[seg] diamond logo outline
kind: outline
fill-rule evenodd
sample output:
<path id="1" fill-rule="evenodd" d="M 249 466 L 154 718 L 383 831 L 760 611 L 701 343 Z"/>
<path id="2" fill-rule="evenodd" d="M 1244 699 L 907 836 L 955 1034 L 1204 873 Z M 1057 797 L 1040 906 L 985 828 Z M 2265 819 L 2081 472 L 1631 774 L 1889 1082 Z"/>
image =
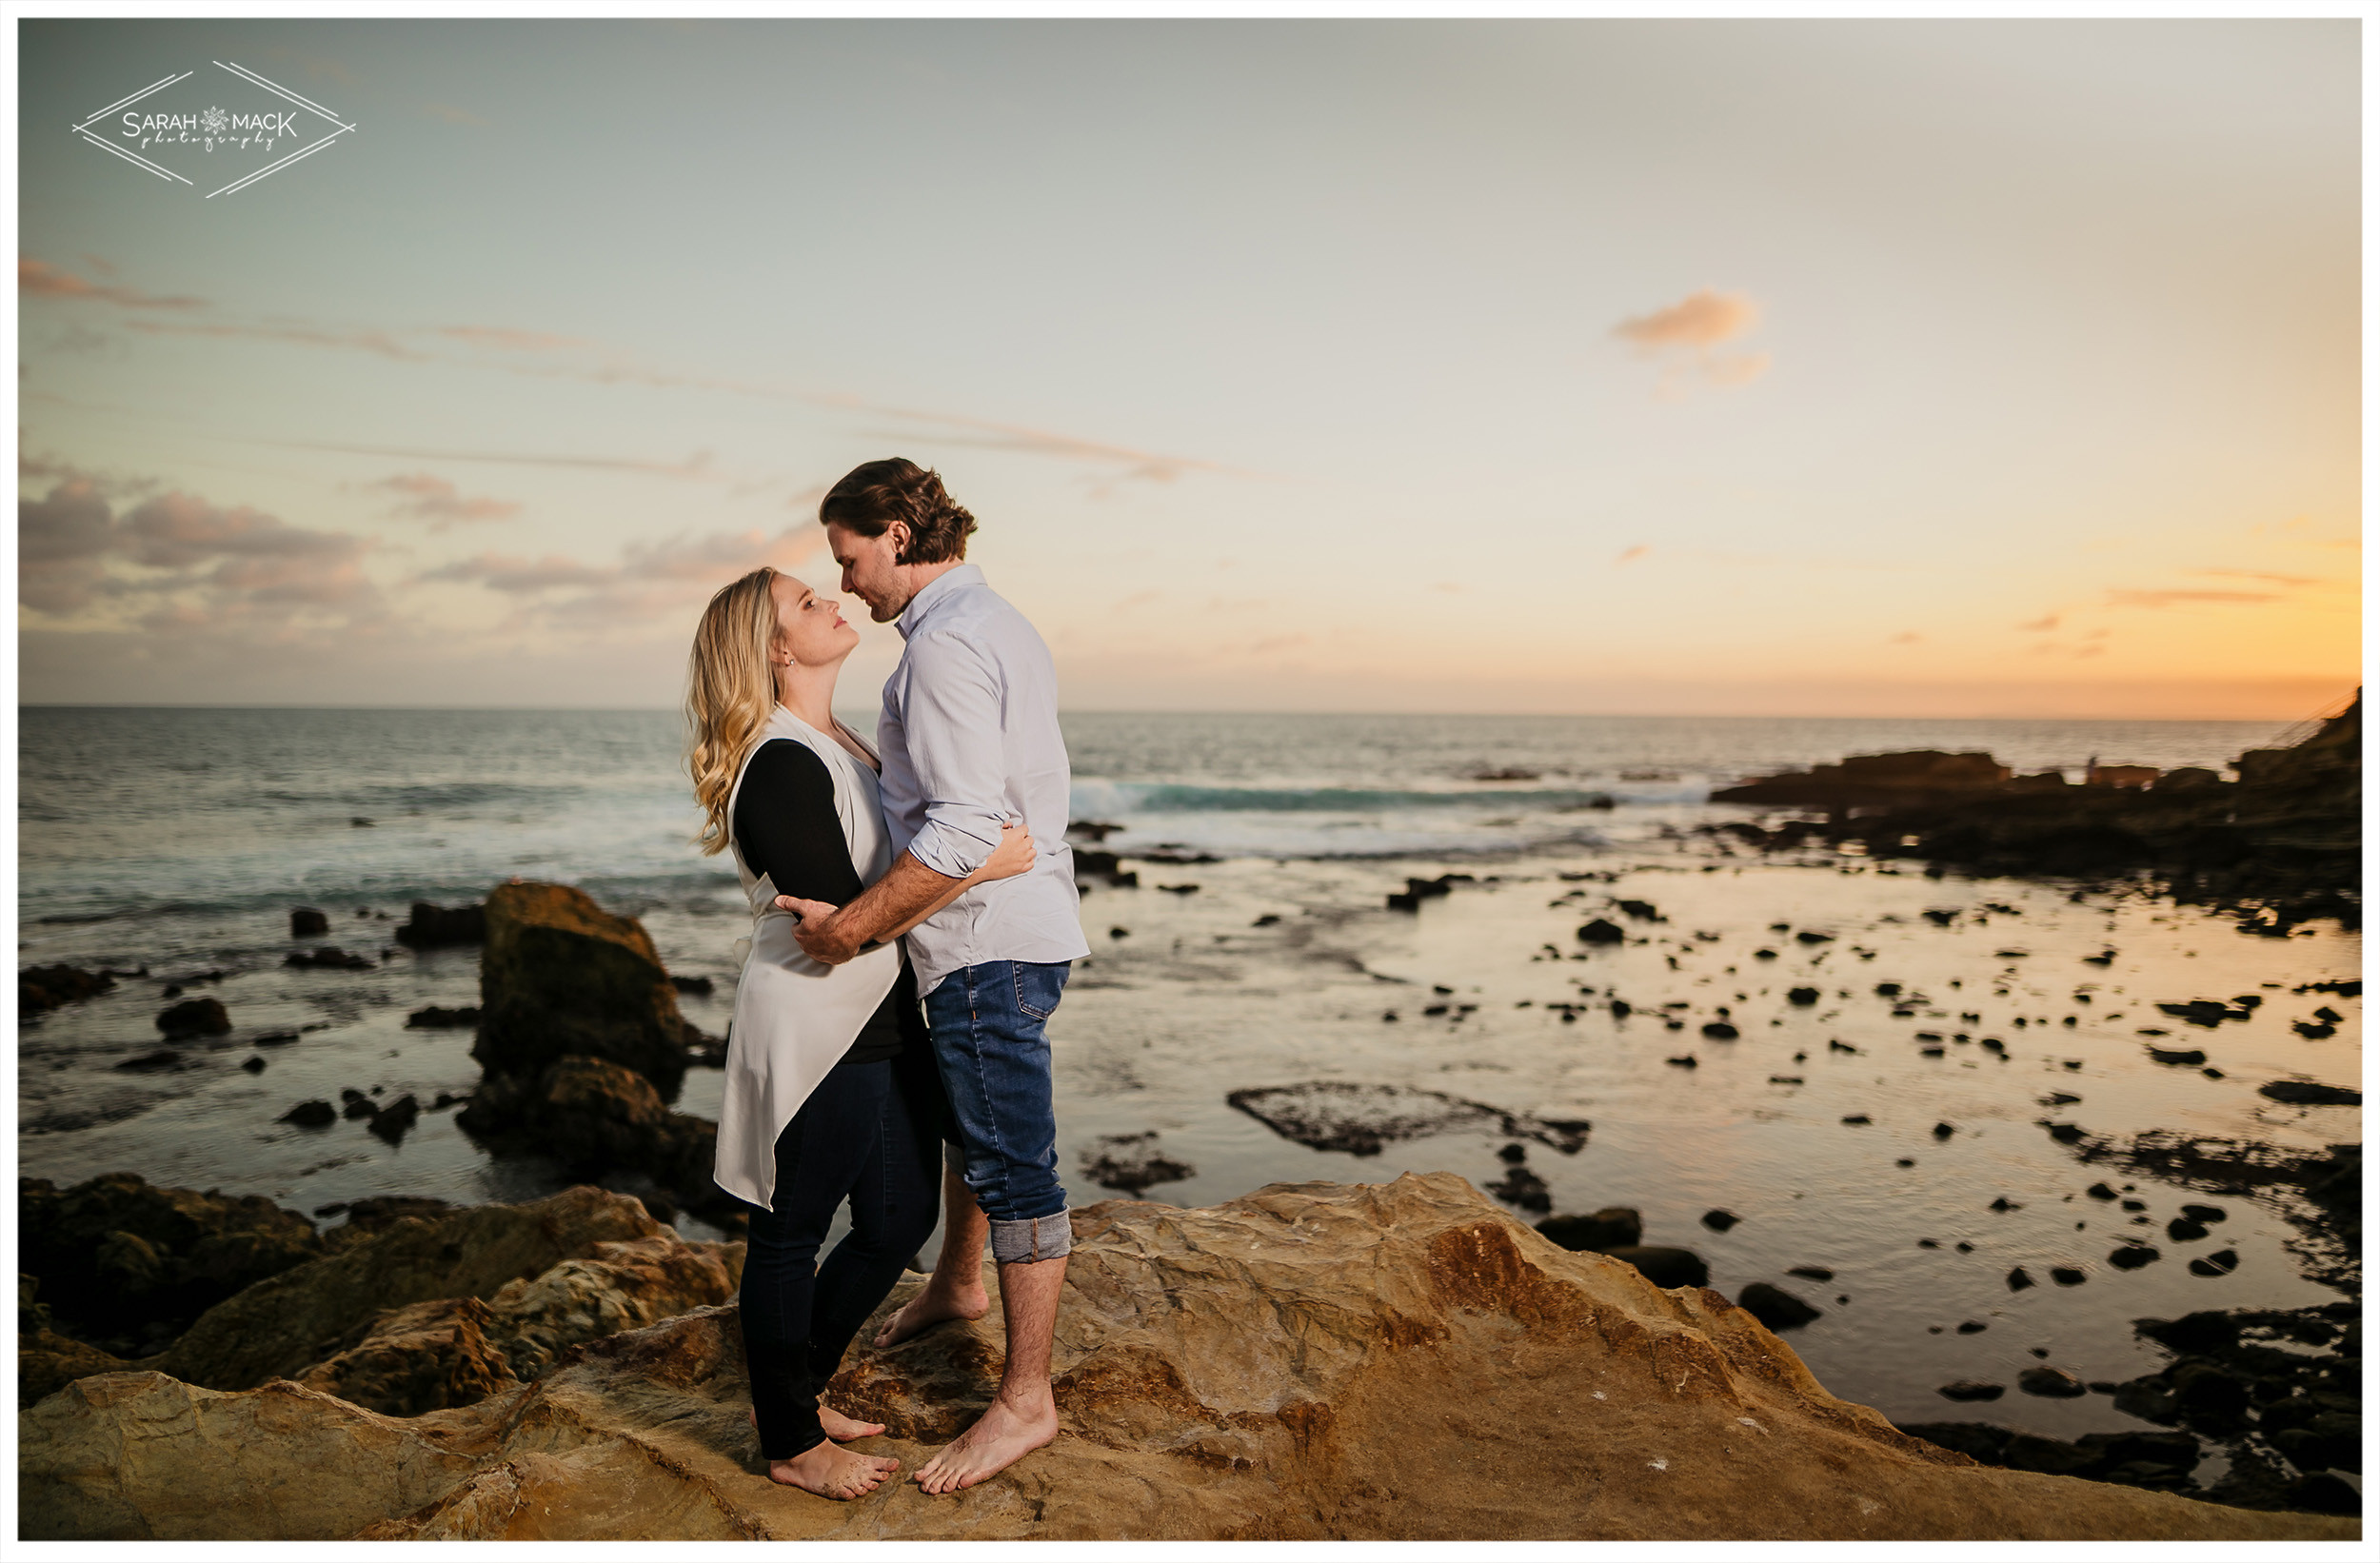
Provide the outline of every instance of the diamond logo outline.
<path id="1" fill-rule="evenodd" d="M 357 130 L 357 125 L 344 121 L 338 113 L 299 94 L 237 63 L 217 60 L 209 62 L 247 83 L 270 92 L 328 122 L 334 129 L 272 163 L 241 175 L 203 197 L 207 199 L 243 189 L 280 170 L 334 144 L 338 138 Z M 106 107 L 70 127 L 72 132 L 89 143 L 166 180 L 197 188 L 194 180 L 93 134 L 89 128 L 107 116 L 190 78 L 196 71 L 186 71 L 158 81 Z M 211 134 L 219 130 L 220 110 L 209 108 L 206 122 Z"/>

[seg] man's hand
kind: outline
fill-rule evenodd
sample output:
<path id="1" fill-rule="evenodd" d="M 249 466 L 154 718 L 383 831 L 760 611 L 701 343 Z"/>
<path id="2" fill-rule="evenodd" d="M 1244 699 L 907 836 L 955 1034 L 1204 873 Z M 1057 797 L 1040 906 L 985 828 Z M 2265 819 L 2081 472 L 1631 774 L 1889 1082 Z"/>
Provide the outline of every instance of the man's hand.
<path id="1" fill-rule="evenodd" d="M 788 896 L 776 897 L 775 906 L 793 915 L 795 939 L 805 954 L 822 964 L 832 966 L 849 961 L 857 953 L 859 940 L 847 939 L 837 924 L 838 906 Z"/>

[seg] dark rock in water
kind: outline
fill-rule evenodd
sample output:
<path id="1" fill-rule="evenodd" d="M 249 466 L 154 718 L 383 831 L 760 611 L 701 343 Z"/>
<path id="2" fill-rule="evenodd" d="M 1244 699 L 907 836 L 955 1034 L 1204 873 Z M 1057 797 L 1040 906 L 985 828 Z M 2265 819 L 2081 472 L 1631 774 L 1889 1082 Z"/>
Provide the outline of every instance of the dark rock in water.
<path id="1" fill-rule="evenodd" d="M 1509 1167 L 1502 1178 L 1485 1185 L 1488 1192 L 1503 1202 L 1533 1214 L 1542 1215 L 1552 1210 L 1551 1191 L 1543 1179 L 1523 1164 Z"/>
<path id="2" fill-rule="evenodd" d="M 1742 1217 L 1725 1209 L 1716 1208 L 1706 1212 L 1700 1219 L 1702 1224 L 1713 1231 L 1723 1233 L 1741 1221 Z"/>
<path id="3" fill-rule="evenodd" d="M 1121 824 L 1089 821 L 1070 821 L 1066 830 L 1067 837 L 1078 837 L 1095 842 L 1103 842 L 1107 836 L 1125 829 Z"/>
<path id="4" fill-rule="evenodd" d="M 1508 1164 L 1517 1164 L 1526 1160 L 1526 1147 L 1517 1142 L 1513 1142 L 1500 1147 L 1497 1154 L 1500 1159 Z"/>
<path id="5" fill-rule="evenodd" d="M 2028 1271 L 2022 1265 L 2012 1269 L 2007 1275 L 2006 1283 L 2010 1291 L 2016 1292 L 2032 1288 L 2037 1284 Z"/>
<path id="6" fill-rule="evenodd" d="M 2083 1396 L 2089 1393 L 2085 1384 L 2074 1375 L 2053 1367 L 2043 1366 L 2025 1370 L 2018 1375 L 2017 1387 L 2024 1393 L 2038 1396 L 2057 1398 L 2072 1398 Z"/>
<path id="7" fill-rule="evenodd" d="M 1137 1134 L 1101 1136 L 1080 1153 L 1082 1171 L 1100 1186 L 1137 1196 L 1151 1186 L 1195 1177 L 1196 1168 L 1161 1155 L 1157 1132 L 1151 1131 Z"/>
<path id="8" fill-rule="evenodd" d="M 1418 912 L 1419 905 L 1419 898 L 1401 892 L 1391 892 L 1385 897 L 1387 909 L 1396 911 Z"/>
<path id="9" fill-rule="evenodd" d="M 1609 1207 L 1588 1215 L 1552 1216 L 1537 1223 L 1537 1230 L 1562 1248 L 1575 1252 L 1603 1252 L 1639 1245 L 1643 1227 L 1637 1210 L 1622 1207 Z"/>
<path id="10" fill-rule="evenodd" d="M 2286 1104 L 2360 1106 L 2361 1091 L 2302 1079 L 2285 1079 L 2271 1082 L 2259 1088 L 2259 1095 Z"/>
<path id="11" fill-rule="evenodd" d="M 296 968 L 355 970 L 370 969 L 374 963 L 369 958 L 360 953 L 349 954 L 337 946 L 326 945 L 309 952 L 291 952 L 285 959 L 285 966 Z"/>
<path id="12" fill-rule="evenodd" d="M 289 921 L 291 939 L 318 938 L 328 933 L 328 920 L 327 915 L 319 909 L 310 907 L 298 907 L 291 910 Z"/>
<path id="13" fill-rule="evenodd" d="M 649 939 L 635 920 L 608 915 L 581 890 L 556 884 L 516 881 L 498 886 L 485 902 L 486 939 L 482 958 L 482 1019 L 472 1055 L 489 1074 L 531 1081 L 565 1057 L 607 1058 L 649 1079 L 664 1100 L 675 1098 L 687 1063 L 676 994 Z"/>
<path id="14" fill-rule="evenodd" d="M 2162 1064 L 2193 1067 L 2204 1065 L 2207 1055 L 2201 1050 L 2188 1050 L 2163 1049 L 2152 1046 L 2147 1050 L 2152 1061 Z"/>
<path id="15" fill-rule="evenodd" d="M 1795 934 L 1796 941 L 1806 944 L 1815 944 L 1833 941 L 1836 936 L 1831 933 L 1809 929 L 1803 929 Z"/>
<path id="16" fill-rule="evenodd" d="M 414 1124 L 420 1113 L 419 1102 L 413 1095 L 407 1094 L 383 1107 L 368 1125 L 371 1134 L 392 1145 L 398 1144 Z"/>
<path id="17" fill-rule="evenodd" d="M 1602 1251 L 1605 1256 L 1630 1264 L 1656 1287 L 1670 1289 L 1681 1286 L 1706 1286 L 1709 1278 L 1707 1266 L 1701 1258 L 1691 1251 L 1676 1247 L 1621 1245 Z"/>
<path id="18" fill-rule="evenodd" d="M 1735 1300 L 1771 1331 L 1797 1328 L 1822 1316 L 1821 1311 L 1785 1291 L 1768 1283 L 1755 1281 L 1745 1286 Z"/>
<path id="19" fill-rule="evenodd" d="M 1873 1120 L 1871 1116 L 1865 1113 L 1843 1116 L 1840 1121 L 1848 1125 L 1866 1125 L 1871 1124 Z"/>
<path id="20" fill-rule="evenodd" d="M 417 950 L 481 943 L 486 940 L 486 908 L 479 903 L 448 908 L 418 901 L 411 903 L 409 920 L 394 931 L 398 941 Z"/>
<path id="21" fill-rule="evenodd" d="M 2115 1201 L 2120 1197 L 2118 1192 L 2104 1181 L 2094 1183 L 2085 1191 L 2090 1197 L 2106 1201 Z"/>
<path id="22" fill-rule="evenodd" d="M 323 1234 L 326 1248 L 335 1252 L 360 1239 L 387 1230 L 402 1220 L 414 1218 L 435 1220 L 456 1208 L 441 1198 L 414 1196 L 382 1196 L 324 1207 L 314 1212 L 317 1217 L 345 1213 L 347 1220 Z"/>
<path id="23" fill-rule="evenodd" d="M 1620 900 L 1616 902 L 1616 909 L 1632 919 L 1653 921 L 1665 921 L 1653 903 L 1642 900 Z"/>
<path id="24" fill-rule="evenodd" d="M 1963 1335 L 1984 1333 L 1990 1328 L 1986 1322 L 1970 1319 L 1961 1322 L 1956 1328 L 1956 1334 Z"/>
<path id="25" fill-rule="evenodd" d="M 344 1101 L 342 1116 L 349 1121 L 373 1118 L 380 1111 L 380 1105 L 365 1095 L 348 1090 L 342 1093 Z"/>
<path id="26" fill-rule="evenodd" d="M 2209 1277 L 2231 1274 L 2238 1268 L 2239 1258 L 2235 1250 L 2227 1249 L 2190 1260 L 2187 1268 L 2192 1274 Z"/>
<path id="27" fill-rule="evenodd" d="M 19 1270 L 40 1278 L 40 1297 L 64 1327 L 121 1355 L 147 1355 L 142 1336 L 175 1335 L 201 1313 L 247 1287 L 311 1258 L 321 1251 L 309 1220 L 256 1196 L 240 1198 L 151 1185 L 133 1175 L 119 1172 L 61 1190 L 45 1178 L 20 1178 L 18 1213 Z"/>
<path id="28" fill-rule="evenodd" d="M 1964 1402 L 1996 1400 L 2005 1394 L 2004 1385 L 1974 1380 L 1959 1380 L 1940 1387 L 1937 1393 L 1949 1399 Z"/>
<path id="29" fill-rule="evenodd" d="M 1831 1281 L 1835 1276 L 1835 1273 L 1832 1269 L 1822 1266 L 1803 1265 L 1790 1268 L 1786 1273 L 1792 1276 L 1821 1281 Z"/>
<path id="30" fill-rule="evenodd" d="M 2293 1030 L 2302 1038 L 2318 1040 L 2326 1039 L 2335 1035 L 2337 1029 L 2333 1023 L 2302 1021 L 2292 1022 Z"/>
<path id="31" fill-rule="evenodd" d="M 1938 926 L 1947 926 L 1954 920 L 1960 913 L 1958 908 L 1928 908 L 1921 914 Z"/>
<path id="32" fill-rule="evenodd" d="M 68 1003 L 87 999 L 114 987 L 113 978 L 104 972 L 94 973 L 62 963 L 28 968 L 19 973 L 19 1006 L 20 1021 Z"/>
<path id="33" fill-rule="evenodd" d="M 2158 1003 L 2155 1007 L 2161 1012 L 2198 1026 L 2212 1029 L 2226 1020 L 2245 1020 L 2251 1018 L 2254 1005 L 2234 1006 L 2216 999 L 2193 999 L 2183 1003 Z"/>
<path id="34" fill-rule="evenodd" d="M 1387 1143 L 1452 1132 L 1494 1134 L 1534 1140 L 1564 1155 L 1575 1155 L 1584 1144 L 1591 1127 L 1587 1121 L 1540 1118 L 1435 1092 L 1403 1086 L 1324 1080 L 1288 1086 L 1240 1090 L 1227 1095 L 1227 1104 L 1259 1120 L 1283 1137 L 1319 1150 L 1341 1151 L 1358 1156 L 1375 1155 Z"/>
<path id="35" fill-rule="evenodd" d="M 146 1073 L 152 1073 L 174 1069 L 182 1062 L 184 1055 L 174 1050 L 160 1050 L 119 1061 L 113 1067 L 119 1070 Z"/>
<path id="36" fill-rule="evenodd" d="M 454 1028 L 478 1025 L 481 1013 L 477 1006 L 442 1007 L 433 1005 L 409 1013 L 407 1023 L 408 1028 Z"/>
<path id="37" fill-rule="evenodd" d="M 1711 1021 L 1703 1024 L 1700 1029 L 1702 1036 L 1716 1040 L 1733 1040 L 1738 1037 L 1739 1033 L 1736 1027 L 1727 1021 Z"/>
<path id="38" fill-rule="evenodd" d="M 2187 1218 L 2204 1224 L 2219 1222 L 2227 1218 L 2227 1212 L 2221 1207 L 2193 1203 L 2185 1203 L 2180 1208 L 2180 1214 Z"/>
<path id="39" fill-rule="evenodd" d="M 1818 1002 L 1820 996 L 1820 989 L 1811 986 L 1797 986 L 1789 990 L 1787 997 L 1790 1003 L 1799 1006 L 1814 1005 Z"/>
<path id="40" fill-rule="evenodd" d="M 1250 926 L 1260 928 L 1279 924 L 1282 920 L 1279 915 L 1268 913 L 1260 915 Z"/>
<path id="41" fill-rule="evenodd" d="M 2237 1432 L 2252 1402 L 2248 1382 L 2221 1363 L 2189 1359 L 2174 1365 L 2165 1375 L 2172 1387 L 2174 1413 L 2201 1431 Z"/>
<path id="42" fill-rule="evenodd" d="M 707 1120 L 669 1111 L 650 1079 L 608 1058 L 567 1055 L 546 1067 L 533 1081 L 489 1074 L 456 1120 L 467 1132 L 500 1149 L 531 1150 L 555 1158 L 570 1176 L 595 1176 L 623 1171 L 643 1172 L 700 1208 L 725 1198 L 710 1181 L 717 1125 Z"/>
<path id="43" fill-rule="evenodd" d="M 290 1123 L 303 1128 L 324 1127 L 336 1121 L 340 1114 L 328 1101 L 312 1099 L 295 1105 L 275 1121 Z"/>
<path id="44" fill-rule="evenodd" d="M 225 1006 L 213 998 L 198 998 L 169 1006 L 156 1017 L 155 1026 L 168 1037 L 172 1039 L 228 1033 L 232 1027 Z"/>
<path id="45" fill-rule="evenodd" d="M 2052 1267 L 2051 1274 L 2055 1284 L 2068 1287 L 2083 1284 L 2086 1278 L 2085 1272 L 2075 1267 Z"/>
<path id="46" fill-rule="evenodd" d="M 2020 1203 L 2009 1200 L 2006 1196 L 1996 1197 L 1988 1208 L 1999 1213 L 2005 1213 L 2023 1208 Z"/>
<path id="47" fill-rule="evenodd" d="M 2086 1138 L 2086 1132 L 2077 1125 L 2053 1123 L 2045 1126 L 2052 1139 L 2063 1144 L 2071 1144 L 2079 1142 Z"/>
<path id="48" fill-rule="evenodd" d="M 2129 1243 L 2112 1252 L 2107 1261 L 2115 1268 L 2126 1270 L 2138 1269 L 2160 1258 L 2160 1251 L 2146 1244 Z"/>
<path id="49" fill-rule="evenodd" d="M 1577 936 L 1580 940 L 1590 944 L 1608 944 L 1623 942 L 1626 937 L 1624 930 L 1608 920 L 1597 918 L 1577 928 Z"/>
<path id="50" fill-rule="evenodd" d="M 1155 887 L 1161 892 L 1182 895 L 1194 894 L 1200 891 L 1200 885 L 1194 881 L 1175 884 L 1160 884 Z"/>
<path id="51" fill-rule="evenodd" d="M 267 1061 L 262 1056 L 252 1055 L 239 1066 L 244 1070 L 252 1074 L 260 1074 L 267 1068 Z"/>
<path id="52" fill-rule="evenodd" d="M 711 996 L 715 989 L 714 981 L 710 977 L 695 975 L 683 976 L 673 975 L 669 979 L 672 985 L 682 994 L 702 997 Z"/>
<path id="53" fill-rule="evenodd" d="M 302 1035 L 295 1031 L 278 1031 L 256 1035 L 250 1039 L 252 1045 L 259 1047 L 276 1047 L 288 1045 L 299 1040 Z"/>
<path id="54" fill-rule="evenodd" d="M 2169 1221 L 2167 1228 L 2169 1239 L 2177 1242 L 2192 1241 L 2205 1238 L 2209 1235 L 2206 1226 L 2178 1217 Z"/>
<path id="55" fill-rule="evenodd" d="M 1937 1121 L 1931 1132 L 1934 1138 L 1937 1139 L 1947 1139 L 1954 1137 L 1957 1131 L 1950 1123 Z"/>
<path id="56" fill-rule="evenodd" d="M 1665 1060 L 1669 1065 L 1691 1069 L 1698 1067 L 1698 1059 L 1692 1053 L 1686 1055 L 1670 1057 Z"/>

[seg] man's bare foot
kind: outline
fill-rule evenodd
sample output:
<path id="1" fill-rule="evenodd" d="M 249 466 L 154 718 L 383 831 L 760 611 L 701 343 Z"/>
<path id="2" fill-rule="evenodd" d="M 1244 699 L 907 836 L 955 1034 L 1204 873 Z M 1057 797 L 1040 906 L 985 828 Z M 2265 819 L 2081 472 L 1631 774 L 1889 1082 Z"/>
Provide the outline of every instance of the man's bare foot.
<path id="1" fill-rule="evenodd" d="M 861 1437 L 879 1435 L 884 1432 L 884 1424 L 857 1421 L 828 1407 L 822 1400 L 818 1407 L 818 1415 L 822 1428 L 829 1439 L 839 1442 L 848 1442 Z M 748 1418 L 757 1431 L 757 1411 L 748 1411 Z"/>
<path id="2" fill-rule="evenodd" d="M 982 1317 L 988 1310 L 990 1298 L 979 1279 L 972 1287 L 942 1290 L 931 1281 L 890 1317 L 874 1337 L 873 1346 L 881 1351 L 905 1340 L 937 1324 L 952 1319 L 972 1320 Z"/>
<path id="3" fill-rule="evenodd" d="M 823 1441 L 792 1459 L 770 1461 L 768 1474 L 773 1481 L 802 1489 L 827 1498 L 845 1501 L 872 1493 L 900 1469 L 898 1459 L 862 1454 L 842 1449 L 830 1440 Z"/>
<path id="4" fill-rule="evenodd" d="M 1005 1399 L 998 1397 L 978 1421 L 911 1475 L 930 1494 L 947 1494 L 982 1482 L 1031 1452 L 1051 1442 L 1059 1427 L 1055 1407 L 1044 1387 L 1036 1412 L 1021 1412 L 1011 1407 Z"/>

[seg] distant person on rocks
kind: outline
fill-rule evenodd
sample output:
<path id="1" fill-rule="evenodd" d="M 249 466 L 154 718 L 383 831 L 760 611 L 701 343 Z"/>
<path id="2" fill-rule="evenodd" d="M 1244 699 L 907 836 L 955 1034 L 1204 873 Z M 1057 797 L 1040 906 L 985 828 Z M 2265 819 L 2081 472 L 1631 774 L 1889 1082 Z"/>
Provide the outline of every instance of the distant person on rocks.
<path id="1" fill-rule="evenodd" d="M 897 623 L 906 646 L 885 688 L 879 730 L 884 803 L 897 861 L 856 900 L 780 898 L 802 920 L 795 938 L 820 962 L 843 962 L 902 926 L 960 1137 L 946 1188 L 945 1238 L 929 1283 L 878 1335 L 883 1348 L 937 1323 L 987 1311 L 980 1268 L 986 1236 L 999 1272 L 1007 1354 L 999 1394 L 983 1415 L 913 1476 L 930 1494 L 949 1493 L 982 1481 L 1054 1438 L 1059 1422 L 1049 1383 L 1050 1344 L 1072 1237 L 1066 1197 L 1059 1180 L 1047 1025 L 1076 960 L 1087 955 L 1065 833 L 1071 772 L 1058 720 L 1053 659 L 1028 622 L 962 560 L 975 520 L 947 495 L 937 473 L 896 458 L 860 465 L 826 493 L 819 512 L 846 592 L 868 603 L 876 622 Z M 1011 821 L 1021 821 L 1041 844 L 1029 873 L 949 894 L 991 857 Z"/>
<path id="2" fill-rule="evenodd" d="M 689 767 L 706 819 L 699 842 L 706 853 L 730 850 L 755 918 L 737 994 L 713 1173 L 717 1184 L 748 1205 L 749 1240 L 739 1302 L 756 1423 L 772 1479 L 839 1500 L 864 1495 L 896 1473 L 899 1461 L 841 1449 L 840 1442 L 883 1434 L 882 1424 L 859 1422 L 819 1403 L 822 1391 L 858 1328 L 882 1301 L 935 1224 L 937 1152 L 947 1136 L 948 1110 L 918 1005 L 914 977 L 897 943 L 884 943 L 833 967 L 803 952 L 778 894 L 848 900 L 893 861 L 879 798 L 876 754 L 831 713 L 836 675 L 860 638 L 829 600 L 791 577 L 763 567 L 716 593 L 696 632 L 688 680 Z M 927 911 L 987 880 L 1024 872 L 1035 861 L 1029 835 L 1005 836 L 960 880 L 946 880 Z M 849 1199 L 852 1228 L 821 1266 L 816 1259 L 837 1208 Z"/>

